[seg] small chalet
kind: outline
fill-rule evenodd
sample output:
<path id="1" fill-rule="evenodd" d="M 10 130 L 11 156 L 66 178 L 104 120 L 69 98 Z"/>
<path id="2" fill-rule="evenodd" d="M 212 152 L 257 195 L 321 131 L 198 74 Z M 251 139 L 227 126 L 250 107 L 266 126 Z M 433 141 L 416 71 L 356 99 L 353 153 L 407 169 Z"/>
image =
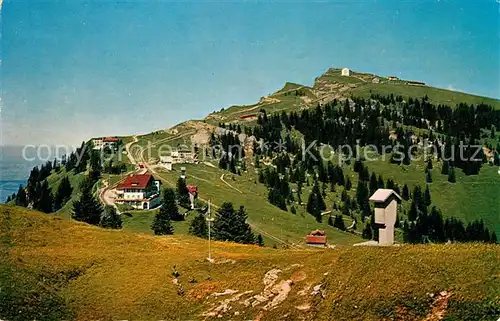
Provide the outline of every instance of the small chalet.
<path id="1" fill-rule="evenodd" d="M 325 232 L 319 230 L 315 230 L 310 233 L 310 234 L 306 236 L 306 243 L 308 246 L 319 247 L 326 247 L 327 242 L 327 238 Z"/>
<path id="2" fill-rule="evenodd" d="M 151 209 L 157 207 L 160 203 L 160 182 L 155 180 L 151 174 L 141 174 L 137 175 L 132 175 L 125 178 L 116 188 L 116 203 L 121 204 L 127 204 L 136 209 Z"/>
<path id="3" fill-rule="evenodd" d="M 97 138 L 92 140 L 93 145 L 93 149 L 96 150 L 101 150 L 103 147 L 104 141 L 103 143 L 103 138 Z"/>
<path id="4" fill-rule="evenodd" d="M 92 140 L 93 145 L 93 149 L 98 150 L 100 150 L 106 147 L 108 147 L 111 149 L 116 150 L 120 141 L 120 138 L 116 137 L 106 137 L 102 138 L 96 138 Z"/>
<path id="5" fill-rule="evenodd" d="M 172 170 L 172 165 L 174 164 L 197 163 L 197 157 L 195 153 L 193 151 L 185 149 L 181 149 L 181 150 L 172 151 L 170 155 L 166 156 L 160 156 L 160 161 L 159 163 L 168 170 Z"/>
<path id="6" fill-rule="evenodd" d="M 119 141 L 120 143 L 120 139 L 117 137 L 107 137 L 103 138 L 103 145 L 104 147 L 108 147 L 112 149 L 116 149 L 118 146 Z"/>

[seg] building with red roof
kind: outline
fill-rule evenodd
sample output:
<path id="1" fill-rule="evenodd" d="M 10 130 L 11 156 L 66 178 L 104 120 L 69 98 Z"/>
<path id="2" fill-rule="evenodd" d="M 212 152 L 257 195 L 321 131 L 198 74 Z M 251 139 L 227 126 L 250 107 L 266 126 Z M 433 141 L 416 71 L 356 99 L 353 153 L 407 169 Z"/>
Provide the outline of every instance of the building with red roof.
<path id="1" fill-rule="evenodd" d="M 321 247 L 326 247 L 327 241 L 326 233 L 323 231 L 317 230 L 313 230 L 310 234 L 306 236 L 306 243 L 308 246 Z"/>
<path id="2" fill-rule="evenodd" d="M 121 140 L 117 137 L 107 137 L 103 138 L 103 140 L 104 143 L 107 143 L 105 142 L 110 143 L 117 143 Z"/>
<path id="3" fill-rule="evenodd" d="M 116 150 L 121 140 L 120 138 L 116 137 L 99 137 L 101 138 L 96 138 L 92 140 L 94 150 L 100 150 L 106 147 Z"/>
<path id="4" fill-rule="evenodd" d="M 116 203 L 129 205 L 137 209 L 151 209 L 157 207 L 160 203 L 160 183 L 150 174 L 136 174 L 128 176 L 117 185 L 116 190 Z"/>

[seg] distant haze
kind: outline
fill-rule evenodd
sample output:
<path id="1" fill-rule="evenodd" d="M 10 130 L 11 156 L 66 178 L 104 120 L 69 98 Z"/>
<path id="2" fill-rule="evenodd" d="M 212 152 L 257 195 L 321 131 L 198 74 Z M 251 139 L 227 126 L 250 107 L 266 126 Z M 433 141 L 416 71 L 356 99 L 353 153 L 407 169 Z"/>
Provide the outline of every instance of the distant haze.
<path id="1" fill-rule="evenodd" d="M 4 203 L 5 199 L 13 193 L 17 192 L 20 184 L 26 185 L 26 181 L 32 168 L 45 162 L 37 156 L 35 149 L 27 149 L 24 153 L 26 157 L 23 157 L 23 147 L 19 146 L 0 146 L 0 203 Z M 43 160 L 54 154 L 53 151 L 47 151 L 45 152 L 41 151 L 40 156 Z"/>

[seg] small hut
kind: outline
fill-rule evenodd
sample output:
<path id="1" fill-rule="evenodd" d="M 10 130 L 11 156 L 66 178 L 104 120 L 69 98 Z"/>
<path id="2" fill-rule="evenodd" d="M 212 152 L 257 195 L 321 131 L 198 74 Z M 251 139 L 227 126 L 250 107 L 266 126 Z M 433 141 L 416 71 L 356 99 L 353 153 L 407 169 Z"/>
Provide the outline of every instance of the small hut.
<path id="1" fill-rule="evenodd" d="M 319 247 L 326 247 L 327 241 L 326 233 L 323 231 L 317 230 L 313 230 L 310 234 L 306 236 L 306 243 L 308 246 Z"/>

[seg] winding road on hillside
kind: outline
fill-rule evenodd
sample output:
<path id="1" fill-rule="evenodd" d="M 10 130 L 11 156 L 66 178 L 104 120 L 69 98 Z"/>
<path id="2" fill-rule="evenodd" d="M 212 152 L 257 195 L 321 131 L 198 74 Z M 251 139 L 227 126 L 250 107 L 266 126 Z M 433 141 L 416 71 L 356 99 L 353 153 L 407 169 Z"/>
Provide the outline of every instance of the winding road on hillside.
<path id="1" fill-rule="evenodd" d="M 238 193 L 243 194 L 243 192 L 226 181 L 224 179 L 225 174 L 223 173 L 220 178 L 220 180 L 226 184 L 228 186 L 234 190 L 240 192 Z"/>
<path id="2" fill-rule="evenodd" d="M 132 155 L 131 150 L 131 146 L 136 143 L 138 142 L 138 138 L 136 134 L 134 137 L 133 135 L 133 141 L 130 142 L 125 145 L 126 153 L 127 151 L 127 156 L 132 165 L 136 165 L 136 162 Z"/>

